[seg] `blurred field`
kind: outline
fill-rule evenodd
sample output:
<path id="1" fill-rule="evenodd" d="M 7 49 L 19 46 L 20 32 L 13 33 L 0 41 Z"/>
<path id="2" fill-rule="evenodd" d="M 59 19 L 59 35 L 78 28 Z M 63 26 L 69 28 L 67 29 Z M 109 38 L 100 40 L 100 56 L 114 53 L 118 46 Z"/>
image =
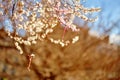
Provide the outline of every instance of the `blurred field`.
<path id="1" fill-rule="evenodd" d="M 25 53 L 21 56 L 15 47 L 12 40 L 1 30 L 0 33 L 0 80 L 120 80 L 120 47 L 113 45 L 108 44 L 108 38 L 106 37 L 105 39 L 101 40 L 94 37 L 92 37 L 88 35 L 88 30 L 90 29 L 85 28 L 81 28 L 81 30 L 79 33 L 75 33 L 70 31 L 67 31 L 65 35 L 65 39 L 68 39 L 75 35 L 79 35 L 80 39 L 77 43 L 73 44 L 71 44 L 68 46 L 63 48 L 58 45 L 56 45 L 47 40 L 43 41 L 44 42 L 38 41 L 38 44 L 30 46 L 27 46 L 21 45 Z M 35 57 L 32 62 L 31 66 L 31 70 L 30 73 L 27 69 L 27 64 L 28 62 L 26 58 L 27 54 L 31 54 L 29 53 L 35 53 Z M 57 26 L 56 31 L 47 37 L 52 36 L 55 38 L 61 38 L 63 31 L 63 29 Z"/>

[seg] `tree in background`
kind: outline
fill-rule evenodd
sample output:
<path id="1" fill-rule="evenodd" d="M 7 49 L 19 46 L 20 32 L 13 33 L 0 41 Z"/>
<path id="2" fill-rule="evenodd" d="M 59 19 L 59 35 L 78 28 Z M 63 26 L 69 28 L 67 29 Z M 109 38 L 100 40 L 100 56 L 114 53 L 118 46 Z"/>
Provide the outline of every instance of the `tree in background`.
<path id="1" fill-rule="evenodd" d="M 82 26 L 86 28 L 70 27 L 66 26 L 68 21 L 74 18 L 71 13 L 66 13 L 64 11 L 67 11 L 66 8 L 68 9 L 68 6 L 60 6 L 60 9 L 58 9 L 57 5 L 63 5 L 65 1 L 67 5 L 71 6 L 73 6 L 70 1 L 68 2 L 68 0 L 64 0 L 59 3 L 60 2 L 54 1 L 56 2 L 56 6 L 50 5 L 52 0 L 45 0 L 40 2 L 42 3 L 38 4 L 37 3 L 37 2 L 33 4 L 33 0 L 24 1 L 22 0 L 16 0 L 16 2 L 8 0 L 1 1 L 5 6 L 8 2 L 12 2 L 11 8 L 6 6 L 2 9 L 1 8 L 2 14 L 1 19 L 0 17 L 2 31 L 1 29 L 0 32 L 0 79 L 13 80 L 119 80 L 120 76 L 120 58 L 119 49 L 115 46 L 108 44 L 107 45 L 108 38 L 101 40 L 94 37 L 89 36 L 88 33 L 89 29 L 84 26 L 88 26 L 85 24 Z M 18 45 L 24 53 L 22 56 L 16 53 L 19 53 L 13 43 L 17 43 Z M 90 18 L 89 14 L 84 14 L 84 13 L 83 9 L 79 8 L 77 12 L 81 14 L 83 14 L 89 18 L 90 19 L 86 21 L 91 21 Z M 27 62 L 28 60 L 28 70 L 30 67 L 31 61 L 32 59 L 31 71 L 26 70 Z M 30 16 L 25 16 L 28 14 L 21 14 L 23 15 L 19 14 L 23 12 L 27 12 L 30 11 L 28 15 Z M 20 6 L 24 5 L 22 9 L 17 7 L 20 2 L 19 6 Z M 41 6 L 39 8 L 37 6 L 37 10 L 34 9 L 35 5 Z M 7 11 L 6 15 L 3 15 L 4 8 L 6 12 Z M 38 8 L 42 14 L 37 14 Z M 66 46 L 67 47 L 62 47 L 58 45 L 55 44 L 59 44 Z M 48 30 L 52 30 L 53 31 L 48 34 L 46 33 L 50 31 Z M 31 39 L 36 35 L 38 35 L 35 39 Z M 65 42 L 69 44 L 70 45 L 68 46 L 64 45 L 66 43 Z M 36 57 L 32 60 L 34 53 Z M 23 22 L 19 19 L 23 17 Z M 30 43 L 30 46 L 25 46 L 29 44 L 26 43 Z M 56 14 L 54 18 L 53 13 Z M 17 18 L 15 18 L 14 20 L 15 14 Z M 66 40 L 70 41 L 69 42 L 64 41 Z M 25 59 L 27 55 L 28 59 Z M 71 7 L 73 11 L 74 8 L 72 7 Z M 78 15 L 76 13 L 75 17 Z M 34 18 L 35 14 L 37 16 Z M 75 30 L 74 34 L 72 32 Z M 8 34 L 10 34 L 9 37 L 8 36 L 7 38 Z M 74 44 L 70 44 L 71 43 L 76 43 Z M 55 11 L 51 11 L 51 9 L 53 10 Z M 62 11 L 65 13 L 63 13 L 60 11 Z M 23 27 L 27 25 L 27 27 Z M 31 32 L 33 32 L 33 36 Z M 11 23 L 12 25 L 9 24 Z M 11 37 L 12 39 L 9 38 Z"/>

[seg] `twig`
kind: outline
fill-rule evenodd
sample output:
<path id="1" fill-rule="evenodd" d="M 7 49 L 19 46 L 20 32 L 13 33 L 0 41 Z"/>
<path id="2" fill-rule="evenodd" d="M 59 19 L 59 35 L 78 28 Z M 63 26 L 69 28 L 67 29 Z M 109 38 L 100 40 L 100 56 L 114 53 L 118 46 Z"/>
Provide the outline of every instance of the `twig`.
<path id="1" fill-rule="evenodd" d="M 27 68 L 29 72 L 30 70 L 30 68 L 32 60 L 35 55 L 34 54 L 30 54 L 29 56 L 28 54 L 28 65 Z"/>

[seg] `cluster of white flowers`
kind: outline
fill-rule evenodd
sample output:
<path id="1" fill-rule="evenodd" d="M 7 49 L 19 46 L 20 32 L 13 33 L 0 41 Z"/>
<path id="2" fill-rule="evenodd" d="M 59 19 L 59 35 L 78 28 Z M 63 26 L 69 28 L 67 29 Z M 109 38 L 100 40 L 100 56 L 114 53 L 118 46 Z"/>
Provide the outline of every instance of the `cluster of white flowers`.
<path id="1" fill-rule="evenodd" d="M 42 1 L 36 0 L 2 0 L 0 6 L 0 22 L 5 21 L 4 17 L 5 18 L 6 17 L 11 21 L 10 28 L 11 26 L 14 31 L 12 31 L 12 32 L 8 30 L 7 32 L 9 37 L 15 40 L 15 45 L 18 50 L 20 50 L 21 55 L 23 52 L 21 46 L 20 48 L 20 44 L 30 45 L 38 43 L 37 42 L 37 40 L 41 40 L 42 41 L 45 39 L 47 39 L 56 44 L 59 44 L 64 47 L 65 46 L 69 45 L 68 44 L 77 42 L 79 39 L 78 35 L 77 37 L 76 35 L 72 40 L 72 41 L 67 40 L 67 41 L 61 40 L 60 39 L 56 40 L 50 37 L 45 37 L 49 34 L 53 32 L 54 32 L 54 27 L 57 27 L 57 24 L 60 23 L 62 27 L 63 25 L 64 30 L 69 29 L 70 29 L 73 31 L 79 31 L 79 28 L 75 25 L 73 23 L 74 18 L 77 16 L 84 20 L 85 21 L 95 21 L 96 18 L 92 19 L 90 19 L 85 15 L 87 14 L 100 11 L 100 8 L 86 8 L 82 5 L 80 4 L 80 0 L 40 0 Z M 7 26 L 8 28 L 8 25 L 5 25 L 5 27 Z"/>

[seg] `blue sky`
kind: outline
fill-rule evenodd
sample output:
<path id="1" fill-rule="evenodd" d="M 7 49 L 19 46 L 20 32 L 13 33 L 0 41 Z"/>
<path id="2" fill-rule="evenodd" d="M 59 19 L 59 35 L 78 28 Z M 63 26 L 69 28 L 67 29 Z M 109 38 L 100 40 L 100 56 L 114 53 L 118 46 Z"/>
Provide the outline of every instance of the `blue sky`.
<path id="1" fill-rule="evenodd" d="M 103 24 L 103 25 L 107 27 L 105 28 L 109 28 L 110 25 L 112 25 L 112 23 L 118 22 L 119 24 L 120 18 L 120 0 L 113 0 L 115 1 L 111 0 L 86 0 L 86 2 L 81 2 L 83 3 L 85 7 L 100 7 L 102 9 L 100 13 L 99 12 L 98 15 L 99 19 L 97 19 L 99 20 L 94 23 L 97 28 L 98 26 L 98 24 L 101 20 Z M 120 34 L 120 24 L 115 26 L 115 27 L 117 27 L 112 30 L 112 34 Z M 101 15 L 102 16 L 102 20 L 101 17 Z M 99 14 L 100 14 L 101 14 L 100 16 Z"/>
<path id="2" fill-rule="evenodd" d="M 88 7 L 88 6 L 91 7 L 101 7 L 103 14 L 103 15 L 107 17 L 107 15 L 111 14 L 113 15 L 109 18 L 114 21 L 117 20 L 119 17 L 120 19 L 120 0 L 114 0 L 116 1 L 110 0 L 85 0 L 87 1 L 83 4 Z M 115 20 L 113 20 L 114 18 Z"/>

